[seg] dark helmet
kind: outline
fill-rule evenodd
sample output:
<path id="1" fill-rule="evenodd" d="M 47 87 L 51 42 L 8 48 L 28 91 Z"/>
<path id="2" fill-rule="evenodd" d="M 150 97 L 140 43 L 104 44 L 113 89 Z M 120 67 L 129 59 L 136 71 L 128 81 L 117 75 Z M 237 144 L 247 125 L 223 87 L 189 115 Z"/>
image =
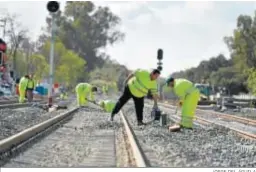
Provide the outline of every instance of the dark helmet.
<path id="1" fill-rule="evenodd" d="M 173 77 L 169 77 L 168 79 L 167 77 L 166 84 L 170 85 L 169 84 L 169 83 L 174 81 L 174 78 Z"/>

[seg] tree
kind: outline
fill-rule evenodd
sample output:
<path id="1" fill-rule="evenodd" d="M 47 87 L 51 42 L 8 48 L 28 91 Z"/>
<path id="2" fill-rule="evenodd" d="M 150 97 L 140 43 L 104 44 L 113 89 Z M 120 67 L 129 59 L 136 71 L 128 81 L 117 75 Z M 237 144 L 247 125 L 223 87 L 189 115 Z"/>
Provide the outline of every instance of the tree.
<path id="1" fill-rule="evenodd" d="M 112 45 L 116 42 L 123 40 L 124 34 L 116 29 L 120 22 L 120 18 L 111 12 L 108 7 L 96 7 L 92 2 L 88 1 L 84 1 L 78 2 L 68 1 L 65 6 L 65 10 L 56 14 L 58 30 L 57 34 L 63 44 L 64 44 L 66 48 L 71 50 L 77 53 L 81 57 L 87 61 L 87 72 L 90 71 L 96 67 L 101 67 L 104 63 L 104 57 L 97 51 L 100 49 L 105 47 L 109 44 Z M 47 28 L 50 28 L 51 22 L 51 17 L 47 17 Z"/>
<path id="2" fill-rule="evenodd" d="M 46 61 L 46 58 L 43 56 L 39 54 L 33 54 L 29 57 L 30 65 L 30 69 L 29 73 L 30 73 L 34 74 L 34 78 L 38 80 L 39 80 L 47 76 L 49 72 L 49 65 Z"/>
<path id="3" fill-rule="evenodd" d="M 54 62 L 55 70 L 55 74 L 54 72 L 55 77 L 55 81 L 62 83 L 64 83 L 68 86 L 76 84 L 76 83 L 80 76 L 84 76 L 84 68 L 86 64 L 86 61 L 79 56 L 79 55 L 72 51 L 66 48 L 60 40 L 61 39 L 57 39 L 55 46 Z M 50 43 L 51 42 L 47 41 L 43 49 L 43 54 L 45 54 L 49 53 L 50 49 Z M 47 61 L 50 59 L 46 59 Z"/>
<path id="4" fill-rule="evenodd" d="M 256 86 L 255 88 L 256 82 L 256 68 L 253 68 L 249 70 L 248 73 L 249 74 L 248 81 L 248 87 L 253 94 L 256 95 Z"/>

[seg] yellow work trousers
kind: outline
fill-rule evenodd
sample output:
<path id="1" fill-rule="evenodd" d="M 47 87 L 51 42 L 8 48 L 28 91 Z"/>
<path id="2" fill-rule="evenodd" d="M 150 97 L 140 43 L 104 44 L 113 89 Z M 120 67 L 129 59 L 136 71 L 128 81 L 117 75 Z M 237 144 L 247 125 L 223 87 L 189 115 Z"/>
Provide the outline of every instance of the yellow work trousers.
<path id="1" fill-rule="evenodd" d="M 87 95 L 81 87 L 76 87 L 76 92 L 77 102 L 78 106 L 86 106 L 88 102 L 86 99 Z"/>
<path id="2" fill-rule="evenodd" d="M 195 113 L 200 96 L 200 94 L 198 90 L 196 89 L 188 95 L 186 97 L 183 103 L 182 108 L 181 122 L 181 126 L 185 128 L 193 128 L 193 120 L 195 116 Z"/>
<path id="3" fill-rule="evenodd" d="M 22 89 L 19 89 L 19 103 L 24 103 L 25 101 L 26 90 Z"/>

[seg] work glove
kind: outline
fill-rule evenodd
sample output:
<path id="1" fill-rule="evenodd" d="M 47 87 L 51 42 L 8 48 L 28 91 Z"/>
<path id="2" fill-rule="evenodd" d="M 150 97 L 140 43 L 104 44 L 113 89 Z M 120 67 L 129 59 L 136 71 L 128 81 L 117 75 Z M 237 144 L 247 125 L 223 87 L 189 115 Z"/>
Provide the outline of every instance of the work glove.
<path id="1" fill-rule="evenodd" d="M 183 103 L 182 101 L 179 101 L 179 106 L 182 107 Z"/>

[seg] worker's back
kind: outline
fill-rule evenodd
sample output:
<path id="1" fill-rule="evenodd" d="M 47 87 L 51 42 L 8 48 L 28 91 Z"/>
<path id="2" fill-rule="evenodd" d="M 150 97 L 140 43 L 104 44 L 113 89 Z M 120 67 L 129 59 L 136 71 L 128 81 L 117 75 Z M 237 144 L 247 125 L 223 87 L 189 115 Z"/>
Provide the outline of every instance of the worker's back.
<path id="1" fill-rule="evenodd" d="M 157 92 L 157 84 L 156 80 L 151 80 L 150 76 L 150 72 L 146 70 L 139 69 L 135 71 L 135 76 L 131 78 L 128 82 L 128 85 L 131 92 L 135 97 L 143 97 L 147 96 L 149 90 L 154 93 Z"/>
<path id="2" fill-rule="evenodd" d="M 79 91 L 83 90 L 83 92 L 90 92 L 90 91 L 92 87 L 92 85 L 88 83 L 79 83 L 78 85 L 77 83 L 76 89 L 76 93 L 79 89 Z"/>
<path id="3" fill-rule="evenodd" d="M 176 95 L 180 97 L 184 97 L 187 93 L 188 90 L 192 88 L 193 88 L 193 83 L 190 81 L 186 79 L 181 79 L 181 78 L 179 79 L 175 79 L 174 83 L 174 87 L 173 90 Z"/>

